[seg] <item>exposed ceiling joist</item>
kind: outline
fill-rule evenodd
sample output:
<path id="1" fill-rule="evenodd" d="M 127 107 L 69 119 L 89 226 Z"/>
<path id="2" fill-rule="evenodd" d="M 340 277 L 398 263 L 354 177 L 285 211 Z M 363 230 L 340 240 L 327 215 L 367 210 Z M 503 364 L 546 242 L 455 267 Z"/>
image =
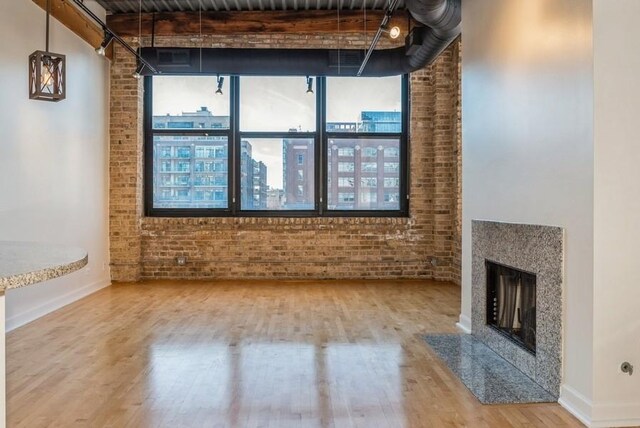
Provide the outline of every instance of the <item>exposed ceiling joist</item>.
<path id="1" fill-rule="evenodd" d="M 197 34 L 224 34 L 263 33 L 336 33 L 338 29 L 337 15 L 335 10 L 299 10 L 295 11 L 263 11 L 219 12 L 211 11 L 202 13 L 202 28 L 200 28 L 199 12 L 173 12 L 150 14 L 116 14 L 107 16 L 107 25 L 119 36 L 137 36 L 139 31 L 139 19 L 141 18 L 142 35 L 151 35 L 153 28 L 156 36 L 163 36 Z M 364 32 L 365 22 L 362 10 L 345 10 L 340 12 L 340 32 Z M 366 16 L 366 28 L 369 33 L 376 31 L 384 15 L 384 11 L 367 11 Z M 407 12 L 398 10 L 391 20 L 391 25 L 400 27 L 402 34 L 406 34 L 408 23 Z"/>
<path id="2" fill-rule="evenodd" d="M 94 48 L 98 47 L 103 40 L 104 36 L 103 29 L 98 26 L 89 18 L 74 6 L 70 0 L 50 0 L 50 12 L 53 17 L 89 44 Z M 32 0 L 45 11 L 47 0 Z M 111 59 L 113 54 L 111 45 L 106 52 L 106 56 Z"/>

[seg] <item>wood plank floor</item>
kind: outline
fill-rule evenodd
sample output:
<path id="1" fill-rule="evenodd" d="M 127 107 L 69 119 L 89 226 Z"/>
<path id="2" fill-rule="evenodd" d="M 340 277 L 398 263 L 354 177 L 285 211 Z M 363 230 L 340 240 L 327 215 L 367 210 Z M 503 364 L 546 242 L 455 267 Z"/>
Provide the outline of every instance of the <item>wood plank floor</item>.
<path id="1" fill-rule="evenodd" d="M 568 427 L 581 425 L 557 404 L 482 406 L 425 344 L 419 335 L 431 332 L 454 332 L 459 309 L 459 287 L 426 281 L 224 282 L 155 281 L 111 286 L 7 335 L 8 427 L 405 427 Z"/>

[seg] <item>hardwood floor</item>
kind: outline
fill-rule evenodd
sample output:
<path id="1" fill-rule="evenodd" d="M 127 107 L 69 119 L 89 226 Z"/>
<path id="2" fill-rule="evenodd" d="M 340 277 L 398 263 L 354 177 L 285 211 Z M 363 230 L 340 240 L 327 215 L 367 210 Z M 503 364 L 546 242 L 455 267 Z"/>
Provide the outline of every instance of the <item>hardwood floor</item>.
<path id="1" fill-rule="evenodd" d="M 459 309 L 459 287 L 426 281 L 217 282 L 155 281 L 111 286 L 7 335 L 8 427 L 366 427 L 561 427 L 582 426 L 557 404 L 483 406 L 437 358 L 420 337 L 427 332 L 454 332 Z"/>

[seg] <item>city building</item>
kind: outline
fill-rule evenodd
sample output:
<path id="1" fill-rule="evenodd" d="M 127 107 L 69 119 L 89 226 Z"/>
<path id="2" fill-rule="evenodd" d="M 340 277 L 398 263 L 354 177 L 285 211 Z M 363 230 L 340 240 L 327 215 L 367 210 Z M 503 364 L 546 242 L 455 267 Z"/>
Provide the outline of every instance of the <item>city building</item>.
<path id="1" fill-rule="evenodd" d="M 267 209 L 267 167 L 263 162 L 253 159 L 252 154 L 252 146 L 247 140 L 241 140 L 241 177 L 240 181 L 241 189 L 241 208 L 248 210 L 262 210 Z"/>
<path id="2" fill-rule="evenodd" d="M 315 186 L 314 143 L 313 139 L 303 138 L 287 138 L 283 140 L 283 193 L 284 195 L 282 209 L 313 209 L 315 204 Z"/>
<path id="3" fill-rule="evenodd" d="M 155 135 L 154 140 L 154 208 L 212 208 L 223 209 L 228 207 L 228 190 L 229 158 L 227 136 L 179 135 Z M 267 205 L 266 165 L 253 159 L 251 144 L 247 141 L 241 141 L 241 190 L 242 206 L 246 209 L 266 209 Z M 196 127 L 209 129 L 229 127 L 229 116 L 215 116 L 204 106 L 198 111 L 184 113 L 180 115 L 153 116 L 153 124 L 155 128 L 173 128 L 188 129 Z"/>
<path id="4" fill-rule="evenodd" d="M 179 115 L 153 116 L 153 129 L 229 129 L 230 123 L 230 118 L 228 115 L 220 116 L 215 116 L 206 106 L 202 106 L 200 109 L 194 112 L 183 112 Z"/>
<path id="5" fill-rule="evenodd" d="M 342 210 L 399 209 L 400 203 L 400 141 L 396 138 L 363 138 L 359 137 L 347 138 L 343 137 L 337 138 L 330 138 L 328 142 L 328 161 L 327 204 L 329 209 Z M 360 116 L 360 122 L 327 122 L 327 131 L 345 133 L 368 132 L 401 132 L 401 112 L 363 111 Z"/>

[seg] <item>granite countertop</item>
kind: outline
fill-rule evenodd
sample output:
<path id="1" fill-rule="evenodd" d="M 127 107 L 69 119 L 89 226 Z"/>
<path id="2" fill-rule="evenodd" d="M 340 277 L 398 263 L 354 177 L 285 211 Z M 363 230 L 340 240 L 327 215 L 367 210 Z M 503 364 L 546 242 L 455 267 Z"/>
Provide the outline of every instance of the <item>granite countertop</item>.
<path id="1" fill-rule="evenodd" d="M 80 248 L 42 243 L 0 241 L 0 294 L 9 289 L 17 288 L 49 280 L 75 271 L 85 266 L 88 261 L 88 256 L 85 250 Z"/>

